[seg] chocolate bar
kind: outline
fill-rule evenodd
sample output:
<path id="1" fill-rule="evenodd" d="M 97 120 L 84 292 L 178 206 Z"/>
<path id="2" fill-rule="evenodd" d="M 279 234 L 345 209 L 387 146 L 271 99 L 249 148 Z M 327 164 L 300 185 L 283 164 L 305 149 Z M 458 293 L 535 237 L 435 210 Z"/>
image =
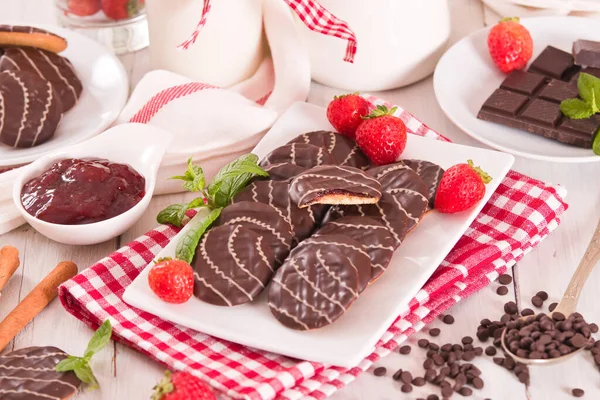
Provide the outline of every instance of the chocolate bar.
<path id="1" fill-rule="evenodd" d="M 593 137 L 600 127 L 600 115 L 595 115 L 586 119 L 571 119 L 563 115 L 560 109 L 561 100 L 578 97 L 576 80 L 580 72 L 592 73 L 600 75 L 600 71 L 592 68 L 582 69 L 573 63 L 573 58 L 570 54 L 549 45 L 531 65 L 528 71 L 513 71 L 492 94 L 485 102 L 478 114 L 479 119 L 502 124 L 512 128 L 519 129 L 576 146 L 591 149 Z"/>
<path id="2" fill-rule="evenodd" d="M 573 55 L 575 64 L 577 65 L 589 67 L 600 67 L 600 42 L 585 40 L 579 40 L 574 42 L 572 50 L 572 55 Z"/>

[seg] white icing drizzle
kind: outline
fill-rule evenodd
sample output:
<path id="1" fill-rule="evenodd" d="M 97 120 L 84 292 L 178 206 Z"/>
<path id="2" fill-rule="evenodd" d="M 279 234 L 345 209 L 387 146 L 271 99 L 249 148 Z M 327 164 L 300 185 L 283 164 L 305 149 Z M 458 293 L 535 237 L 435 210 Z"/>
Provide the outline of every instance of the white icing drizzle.
<path id="1" fill-rule="evenodd" d="M 38 382 L 53 383 L 53 382 L 68 386 L 75 390 L 79 389 L 74 385 L 68 382 L 58 379 L 42 379 L 30 377 L 10 376 L 0 376 L 0 380 L 4 379 L 7 380 L 16 380 L 29 381 Z"/>
<path id="2" fill-rule="evenodd" d="M 425 196 L 421 193 L 412 189 L 406 188 L 396 188 L 392 189 L 388 189 L 387 191 L 391 194 L 400 193 L 404 193 L 413 194 L 420 198 L 424 201 L 426 202 L 428 201 L 426 196 Z"/>
<path id="3" fill-rule="evenodd" d="M 305 300 L 301 298 L 293 291 L 286 286 L 281 280 L 274 278 L 272 282 L 279 285 L 282 289 L 288 293 L 293 299 L 309 308 L 312 311 L 322 317 L 324 318 L 330 323 L 334 322 L 329 318 L 329 316 L 318 309 L 314 306 L 310 304 Z"/>
<path id="4" fill-rule="evenodd" d="M 330 245 L 336 247 L 345 247 L 350 248 L 358 252 L 367 257 L 369 256 L 363 249 L 350 244 L 338 242 L 334 242 L 327 240 L 318 240 L 328 237 L 325 235 L 321 236 L 317 236 L 316 240 L 311 237 L 302 242 L 310 245 L 312 243 L 317 244 Z"/>
<path id="5" fill-rule="evenodd" d="M 40 393 L 35 392 L 24 389 L 13 390 L 11 389 L 0 389 L 0 394 L 6 394 L 11 393 L 20 394 L 24 393 L 43 398 L 57 400 L 61 400 L 61 398 L 59 397 L 51 396 L 46 394 Z"/>
<path id="6" fill-rule="evenodd" d="M 318 166 L 322 165 L 323 161 L 323 148 L 320 148 L 319 146 L 319 150 L 317 154 L 317 166 Z"/>
<path id="7" fill-rule="evenodd" d="M 52 86 L 49 81 L 46 81 L 47 91 L 47 97 L 44 110 L 40 122 L 40 124 L 32 142 L 32 147 L 35 146 L 39 136 L 43 128 L 45 123 L 52 104 L 53 96 L 53 91 Z"/>
<path id="8" fill-rule="evenodd" d="M 47 79 L 39 69 L 35 63 L 33 61 L 22 48 L 16 48 L 25 59 L 33 68 L 41 78 L 46 79 Z"/>
<path id="9" fill-rule="evenodd" d="M 345 311 L 345 307 L 337 300 L 331 298 L 317 287 L 315 283 L 310 280 L 306 275 L 306 274 L 301 271 L 297 264 L 295 259 L 292 258 L 287 261 L 294 269 L 298 274 L 315 292 L 323 297 L 333 304 L 336 305 Z"/>
<path id="10" fill-rule="evenodd" d="M 343 165 L 348 163 L 352 156 L 353 156 L 356 154 L 358 147 L 356 146 L 354 146 L 343 161 L 342 162 L 341 164 Z"/>
<path id="11" fill-rule="evenodd" d="M 200 282 L 206 287 L 213 291 L 216 294 L 222 299 L 224 300 L 227 305 L 231 307 L 232 303 L 219 291 L 212 285 L 207 282 L 204 278 L 199 276 L 197 272 L 193 272 L 196 279 Z"/>
<path id="12" fill-rule="evenodd" d="M 399 170 L 406 169 L 412 170 L 412 169 L 404 164 L 400 163 L 395 163 L 397 164 L 393 164 L 386 168 L 382 169 L 382 171 L 377 174 L 376 177 L 378 179 L 382 178 L 382 177 L 391 172 Z"/>
<path id="13" fill-rule="evenodd" d="M 369 230 L 374 229 L 381 229 L 388 230 L 384 226 L 378 225 L 357 224 L 353 224 L 340 222 L 334 220 L 334 221 L 327 222 L 331 224 L 342 227 L 346 227 L 353 228 Z"/>
<path id="14" fill-rule="evenodd" d="M 67 354 L 63 352 L 53 352 L 55 353 L 50 353 L 38 355 L 18 354 L 9 354 L 2 356 L 0 356 L 0 359 L 10 359 L 14 358 L 33 359 L 43 359 L 49 357 L 59 356 L 63 356 Z"/>
<path id="15" fill-rule="evenodd" d="M 328 153 L 332 153 L 335 148 L 337 144 L 337 138 L 336 133 L 332 132 L 329 132 L 329 135 L 331 139 L 330 141 L 330 145 L 327 149 Z"/>
<path id="16" fill-rule="evenodd" d="M 247 222 L 258 226 L 267 230 L 273 234 L 277 239 L 279 241 L 287 247 L 290 247 L 286 242 L 285 238 L 281 236 L 279 232 L 271 226 L 263 222 L 251 217 L 244 216 L 240 216 L 227 221 L 225 225 L 230 225 L 235 224 L 241 222 Z"/>
<path id="17" fill-rule="evenodd" d="M 231 233 L 230 233 L 227 244 L 228 249 L 237 266 L 249 276 L 257 282 L 258 282 L 260 286 L 264 288 L 264 283 L 257 277 L 248 270 L 238 257 L 235 251 L 233 243 L 241 226 L 237 225 Z M 244 292 L 252 301 L 252 297 L 248 293 L 244 291 Z"/>
<path id="18" fill-rule="evenodd" d="M 72 85 L 69 82 L 67 78 L 63 76 L 59 69 L 56 65 L 52 63 L 48 56 L 45 54 L 40 50 L 38 50 L 38 51 L 44 60 L 54 69 L 56 73 L 69 89 L 72 92 L 74 100 L 77 101 L 77 95 L 76 91 Z M 58 59 L 64 61 L 61 62 L 65 63 L 66 62 L 61 58 Z"/>
<path id="19" fill-rule="evenodd" d="M 298 165 L 296 163 L 296 148 L 295 143 L 291 145 L 291 151 L 290 155 L 291 159 L 291 163 L 294 165 Z"/>
<path id="20" fill-rule="evenodd" d="M 248 294 L 237 282 L 224 274 L 218 267 L 218 266 L 214 264 L 208 255 L 205 247 L 206 243 L 206 238 L 208 238 L 210 234 L 210 230 L 209 232 L 204 238 L 201 243 L 201 254 L 203 258 L 214 272 L 223 279 L 227 281 L 247 296 L 251 302 L 254 298 Z"/>
<path id="21" fill-rule="evenodd" d="M 297 323 L 302 326 L 306 330 L 310 330 L 309 326 L 305 323 L 301 321 L 296 317 L 290 314 L 285 310 L 281 308 L 276 307 L 273 303 L 269 302 L 268 304 L 270 308 L 271 308 L 277 312 L 282 314 L 292 319 Z"/>
<path id="22" fill-rule="evenodd" d="M 384 246 L 380 244 L 374 245 L 370 245 L 365 244 L 361 245 L 365 248 L 370 249 L 376 249 L 389 250 L 394 251 L 394 248 L 391 246 Z"/>
<path id="23" fill-rule="evenodd" d="M 258 250 L 258 253 L 262 260 L 265 264 L 271 271 L 272 272 L 274 272 L 274 270 L 270 264 L 266 255 L 263 251 L 262 248 L 262 244 L 263 236 L 259 236 L 257 239 L 256 244 L 255 244 Z"/>
<path id="24" fill-rule="evenodd" d="M 325 271 L 337 282 L 339 283 L 339 285 L 345 288 L 356 297 L 358 296 L 358 293 L 351 288 L 347 286 L 347 284 L 343 281 L 339 275 L 338 275 L 333 271 L 331 269 L 323 258 L 322 254 L 320 249 L 316 251 L 316 257 Z M 342 308 L 345 310 L 346 312 L 346 308 Z"/>
<path id="25" fill-rule="evenodd" d="M 258 194 L 256 190 L 256 185 L 253 185 L 252 190 L 251 188 L 252 197 L 251 197 L 254 202 L 258 202 L 257 195 L 258 197 Z M 269 182 L 271 182 L 270 180 Z"/>
<path id="26" fill-rule="evenodd" d="M 43 367 L 39 368 L 30 367 L 12 366 L 0 365 L 0 369 L 17 370 L 35 371 L 44 372 L 55 372 L 55 368 L 44 368 Z"/>
<path id="27" fill-rule="evenodd" d="M 10 75 L 19 85 L 23 91 L 24 102 L 24 106 L 23 115 L 21 120 L 21 124 L 18 132 L 17 137 L 12 147 L 17 147 L 21 137 L 21 135 L 27 121 L 27 116 L 29 112 L 29 96 L 27 88 L 20 78 L 13 73 L 15 72 L 9 71 L 5 72 Z"/>
<path id="28" fill-rule="evenodd" d="M 4 125 L 6 113 L 4 98 L 3 92 L 1 90 L 0 93 L 0 137 L 2 136 L 3 132 Z"/>
<path id="29" fill-rule="evenodd" d="M 20 70 L 21 69 L 19 65 L 10 57 L 5 54 L 2 56 L 2 60 L 6 60 L 11 62 L 12 64 L 16 69 L 16 70 Z"/>
<path id="30" fill-rule="evenodd" d="M 378 203 L 374 205 L 378 208 L 378 209 L 380 213 L 382 221 L 383 221 L 385 225 L 392 234 L 394 238 L 396 243 L 400 243 L 402 242 L 400 238 L 395 230 L 392 226 L 389 220 L 388 220 L 384 211 Z M 362 207 L 358 207 L 359 210 L 364 217 L 364 212 L 362 211 Z"/>
<path id="31" fill-rule="evenodd" d="M 405 209 L 400 202 L 396 197 L 397 196 L 392 196 L 393 199 L 396 204 L 402 209 L 409 219 L 413 220 L 417 224 L 420 220 L 421 216 L 417 217 L 414 216 Z M 427 199 L 422 195 L 420 195 L 423 199 L 426 204 L 427 204 Z M 404 189 L 395 189 L 396 191 L 400 191 L 400 192 Z M 394 194 L 391 190 L 389 194 Z"/>

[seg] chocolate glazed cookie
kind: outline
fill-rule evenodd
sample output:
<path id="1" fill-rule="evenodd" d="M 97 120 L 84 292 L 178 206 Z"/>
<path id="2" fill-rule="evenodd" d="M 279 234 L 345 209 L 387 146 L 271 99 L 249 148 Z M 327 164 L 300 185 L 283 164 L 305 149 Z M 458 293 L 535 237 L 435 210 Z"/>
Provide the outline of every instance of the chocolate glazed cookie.
<path id="1" fill-rule="evenodd" d="M 32 73 L 21 71 L 6 71 L 0 73 L 0 143 L 15 147 L 32 147 L 44 143 L 53 136 L 62 116 L 63 106 L 61 101 L 50 82 Z"/>
<path id="2" fill-rule="evenodd" d="M 358 277 L 358 293 L 361 293 L 367 286 L 371 280 L 372 265 L 369 255 L 365 250 L 361 243 L 346 235 L 340 234 L 321 234 L 317 236 L 314 235 L 304 240 L 298 247 L 306 246 L 312 244 L 320 244 L 324 246 L 334 246 L 343 252 L 349 260 L 349 264 L 357 271 Z"/>
<path id="3" fill-rule="evenodd" d="M 382 190 L 380 182 L 359 169 L 347 166 L 335 166 L 326 165 L 308 169 L 291 180 L 289 194 L 293 202 L 302 208 L 315 204 L 372 204 L 377 202 L 381 197 Z"/>
<path id="4" fill-rule="evenodd" d="M 329 222 L 314 233 L 313 237 L 324 234 L 341 234 L 349 237 L 360 243 L 370 258 L 372 268 L 370 282 L 376 280 L 387 268 L 393 255 L 394 249 L 394 240 L 390 231 L 380 222 L 372 218 L 361 216 L 348 216 Z"/>
<path id="5" fill-rule="evenodd" d="M 277 209 L 267 204 L 247 201 L 242 201 L 231 205 L 223 209 L 217 222 L 217 225 L 240 225 L 253 231 L 263 237 L 263 241 L 268 244 L 273 252 L 275 259 L 275 264 L 272 266 L 279 266 L 288 255 L 291 248 L 293 233 L 290 225 Z"/>
<path id="6" fill-rule="evenodd" d="M 193 264 L 195 281 L 194 288 L 194 295 L 201 300 L 208 303 L 221 306 L 233 306 L 253 301 L 265 288 L 273 273 L 274 256 L 270 248 L 262 236 L 240 225 L 226 225 L 211 228 L 204 236 L 198 246 Z"/>
<path id="7" fill-rule="evenodd" d="M 285 218 L 292 228 L 294 237 L 292 247 L 310 235 L 321 221 L 326 210 L 326 206 L 320 205 L 316 205 L 304 208 L 300 208 L 291 201 L 288 193 L 289 189 L 289 183 L 282 181 L 277 181 L 268 180 L 264 181 L 254 181 L 249 185 L 233 199 L 232 204 L 244 201 L 252 201 L 267 204 L 275 208 L 281 216 Z"/>
<path id="8" fill-rule="evenodd" d="M 444 169 L 438 165 L 429 161 L 409 159 L 410 160 L 402 160 L 402 162 L 415 171 L 421 178 L 427 187 L 427 193 L 429 209 L 433 209 L 435 197 L 439 184 L 444 173 Z"/>
<path id="9" fill-rule="evenodd" d="M 0 398 L 5 400 L 22 399 L 51 399 L 60 400 L 67 399 L 77 392 L 82 383 L 72 371 L 66 372 L 58 372 L 54 369 L 58 363 L 67 358 L 68 354 L 56 347 L 29 347 L 7 353 L 0 356 Z"/>
<path id="10" fill-rule="evenodd" d="M 358 296 L 358 275 L 356 270 L 350 265 L 349 260 L 341 250 L 333 246 L 316 243 L 308 244 L 295 248 L 275 275 L 269 288 L 268 303 L 272 313 L 277 320 L 287 327 L 298 330 L 309 330 L 323 327 L 332 323 L 345 313 Z"/>
<path id="11" fill-rule="evenodd" d="M 394 243 L 394 248 L 398 248 L 409 230 L 408 225 L 409 218 L 405 210 L 397 197 L 387 192 L 384 192 L 379 203 L 367 205 L 335 206 L 331 207 L 326 214 L 323 220 L 324 225 L 330 222 L 346 216 L 365 216 L 370 217 L 382 223 L 391 233 Z"/>
<path id="12" fill-rule="evenodd" d="M 37 75 L 50 82 L 57 93 L 63 104 L 63 112 L 71 109 L 76 103 L 82 91 L 82 84 L 69 60 L 61 56 L 51 52 L 33 48 L 6 48 L 4 53 L 0 58 L 0 71 L 26 71 Z"/>
<path id="13" fill-rule="evenodd" d="M 332 131 L 314 131 L 300 135 L 288 143 L 303 143 L 325 148 L 334 158 L 335 164 L 344 165 L 364 169 L 370 165 L 369 160 L 352 139 Z"/>
<path id="14" fill-rule="evenodd" d="M 408 231 L 412 230 L 420 221 L 424 214 L 428 206 L 427 189 L 422 179 L 409 167 L 400 162 L 391 164 L 368 169 L 366 172 L 381 182 L 383 190 L 393 195 L 396 200 L 401 204 L 408 217 Z"/>
<path id="15" fill-rule="evenodd" d="M 275 180 L 286 180 L 293 177 L 307 169 L 322 165 L 328 165 L 335 164 L 335 161 L 329 153 L 323 148 L 307 144 L 297 143 L 293 143 L 279 147 L 274 150 L 261 161 L 260 165 L 269 173 L 270 179 Z"/>

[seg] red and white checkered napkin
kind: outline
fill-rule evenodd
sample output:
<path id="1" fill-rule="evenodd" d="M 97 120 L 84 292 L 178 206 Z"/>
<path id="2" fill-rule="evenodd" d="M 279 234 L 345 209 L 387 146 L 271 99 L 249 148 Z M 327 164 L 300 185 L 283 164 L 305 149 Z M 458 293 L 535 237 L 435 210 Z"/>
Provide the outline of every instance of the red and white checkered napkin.
<path id="1" fill-rule="evenodd" d="M 411 301 L 406 312 L 401 315 L 377 343 L 375 351 L 354 368 L 348 369 L 299 360 L 238 345 L 163 320 L 149 313 L 131 307 L 121 300 L 125 289 L 177 232 L 173 227 L 162 226 L 150 232 L 95 264 L 60 287 L 59 295 L 66 310 L 93 328 L 109 317 L 114 327 L 114 339 L 134 348 L 173 369 L 186 370 L 200 377 L 222 392 L 234 398 L 255 399 L 323 399 L 350 382 L 373 363 L 390 352 L 407 338 L 457 302 L 486 286 L 500 274 L 513 265 L 559 225 L 559 216 L 568 208 L 563 199 L 567 192 L 561 187 L 550 186 L 511 170 L 479 215 L 432 277 Z M 447 140 L 401 109 L 397 112 L 412 133 L 441 140 Z M 374 98 L 368 98 L 376 103 L 384 103 Z"/>

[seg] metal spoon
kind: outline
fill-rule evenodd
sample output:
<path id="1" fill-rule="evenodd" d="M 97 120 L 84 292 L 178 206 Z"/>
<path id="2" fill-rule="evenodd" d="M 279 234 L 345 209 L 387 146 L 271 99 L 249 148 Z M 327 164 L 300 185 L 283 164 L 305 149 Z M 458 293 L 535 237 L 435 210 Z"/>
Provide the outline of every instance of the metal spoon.
<path id="1" fill-rule="evenodd" d="M 553 312 L 557 312 L 562 313 L 566 317 L 575 312 L 580 293 L 589 275 L 600 259 L 600 222 L 599 222 L 589 245 L 563 296 L 561 300 Z M 505 341 L 506 328 L 504 328 L 501 337 L 501 344 L 504 351 L 517 361 L 529 365 L 546 365 L 563 361 L 572 356 L 584 350 L 584 346 L 570 353 L 556 358 L 540 359 L 531 359 L 519 357 L 511 352 L 506 346 Z M 521 317 L 520 320 L 524 320 L 529 317 Z"/>

